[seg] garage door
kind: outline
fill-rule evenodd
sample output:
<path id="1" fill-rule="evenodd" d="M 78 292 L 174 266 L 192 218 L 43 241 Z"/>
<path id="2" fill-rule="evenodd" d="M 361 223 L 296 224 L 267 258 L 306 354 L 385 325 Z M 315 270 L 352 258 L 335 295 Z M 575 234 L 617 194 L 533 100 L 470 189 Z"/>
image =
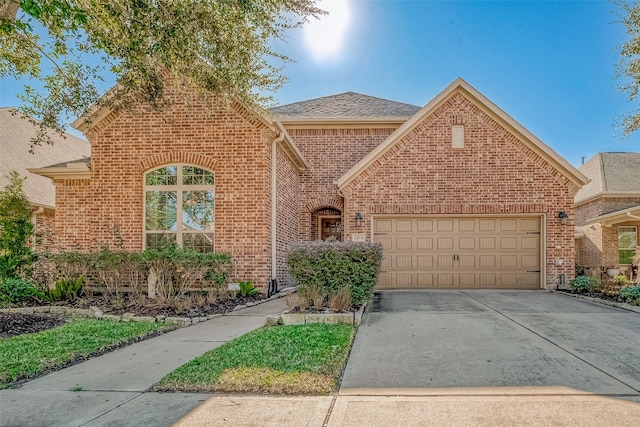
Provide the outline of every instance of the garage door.
<path id="1" fill-rule="evenodd" d="M 374 218 L 374 240 L 383 244 L 384 257 L 377 287 L 381 289 L 406 288 L 488 288 L 533 289 L 540 288 L 540 218 L 503 217 L 497 218 L 442 217 L 390 218 Z"/>

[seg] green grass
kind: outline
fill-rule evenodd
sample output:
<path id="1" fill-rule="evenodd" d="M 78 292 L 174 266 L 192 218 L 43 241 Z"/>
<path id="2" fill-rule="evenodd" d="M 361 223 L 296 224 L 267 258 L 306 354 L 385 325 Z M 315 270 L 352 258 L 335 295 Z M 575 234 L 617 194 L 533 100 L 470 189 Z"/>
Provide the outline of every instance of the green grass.
<path id="1" fill-rule="evenodd" d="M 312 325 L 278 326 L 259 329 L 229 342 L 189 362 L 168 375 L 155 385 L 154 389 L 160 391 L 200 391 L 263 392 L 283 394 L 316 394 L 330 392 L 335 389 L 338 377 L 343 369 L 353 338 L 355 329 L 351 326 L 341 325 L 311 324 Z"/>
<path id="2" fill-rule="evenodd" d="M 13 382 L 23 379 L 32 378 L 86 357 L 103 351 L 109 348 L 133 341 L 157 331 L 173 329 L 170 325 L 156 323 L 136 322 L 117 322 L 104 320 L 84 319 L 77 319 L 59 327 L 40 332 L 13 337 L 0 339 L 0 389 L 5 388 Z"/>

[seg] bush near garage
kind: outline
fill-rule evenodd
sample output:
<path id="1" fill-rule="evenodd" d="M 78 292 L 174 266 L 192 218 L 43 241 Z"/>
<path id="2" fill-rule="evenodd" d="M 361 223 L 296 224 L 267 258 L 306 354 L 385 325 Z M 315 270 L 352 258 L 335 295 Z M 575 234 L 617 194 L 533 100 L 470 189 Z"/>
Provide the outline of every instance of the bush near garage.
<path id="1" fill-rule="evenodd" d="M 640 305 L 640 284 L 636 284 L 631 286 L 627 286 L 620 289 L 619 294 L 626 302 L 632 305 Z"/>
<path id="2" fill-rule="evenodd" d="M 300 286 L 300 294 L 313 294 L 313 305 L 317 307 L 320 300 L 327 302 L 344 289 L 349 289 L 351 304 L 355 306 L 363 305 L 371 296 L 376 282 L 382 259 L 383 253 L 382 245 L 378 243 L 350 242 L 313 241 L 296 243 L 289 251 L 287 262 L 292 275 Z"/>
<path id="3" fill-rule="evenodd" d="M 574 291 L 579 292 L 592 292 L 600 287 L 600 280 L 595 277 L 591 276 L 577 276 L 569 282 L 569 288 Z"/>

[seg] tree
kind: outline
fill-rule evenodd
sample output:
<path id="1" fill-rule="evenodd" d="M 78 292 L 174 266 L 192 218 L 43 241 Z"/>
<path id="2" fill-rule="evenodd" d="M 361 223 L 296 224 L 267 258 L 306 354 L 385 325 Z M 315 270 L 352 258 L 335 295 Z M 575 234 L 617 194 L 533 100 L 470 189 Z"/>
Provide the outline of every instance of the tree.
<path id="1" fill-rule="evenodd" d="M 0 278 L 17 278 L 22 268 L 29 266 L 36 257 L 29 245 L 34 233 L 34 227 L 31 221 L 31 210 L 26 196 L 22 188 L 23 180 L 16 171 L 10 173 L 10 180 L 4 191 L 0 191 Z"/>
<path id="2" fill-rule="evenodd" d="M 106 0 L 0 0 L 0 77 L 30 77 L 43 83 L 44 89 L 37 90 L 27 85 L 21 99 L 23 105 L 19 110 L 23 115 L 40 119 L 40 132 L 36 142 L 51 142 L 46 136 L 46 127 L 64 131 L 63 118 L 79 116 L 98 100 L 100 95 L 95 83 L 108 72 L 114 75 L 118 84 L 109 96 L 100 100 L 120 109 L 140 101 L 160 109 L 164 104 L 164 83 L 169 76 L 180 85 L 186 84 L 217 95 L 221 99 L 227 101 L 233 96 L 249 105 L 263 104 L 271 98 L 265 94 L 279 88 L 285 81 L 280 64 L 290 59 L 274 51 L 269 44 L 275 39 L 283 39 L 287 31 L 300 25 L 310 17 L 316 17 L 324 13 L 314 5 L 316 0 Z M 93 65 L 82 60 L 88 55 L 100 55 L 100 63 Z M 47 37 L 40 37 L 36 27 L 39 23 L 46 31 Z"/>
<path id="3" fill-rule="evenodd" d="M 634 101 L 640 93 L 640 3 L 636 2 L 622 1 L 615 0 L 611 2 L 620 9 L 620 15 L 621 21 L 627 29 L 628 39 L 622 46 L 620 51 L 621 57 L 617 67 L 618 71 L 618 77 L 625 79 L 619 89 L 627 93 L 630 101 Z M 640 128 L 640 109 L 625 116 L 621 120 L 620 125 L 622 136 L 626 137 Z"/>

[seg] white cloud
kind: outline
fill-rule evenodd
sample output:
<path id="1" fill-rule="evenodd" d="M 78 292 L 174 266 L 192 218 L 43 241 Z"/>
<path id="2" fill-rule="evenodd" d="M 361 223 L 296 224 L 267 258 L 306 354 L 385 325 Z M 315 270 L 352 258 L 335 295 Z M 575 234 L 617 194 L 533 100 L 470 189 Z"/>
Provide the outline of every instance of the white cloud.
<path id="1" fill-rule="evenodd" d="M 338 56 L 341 53 L 350 21 L 350 8 L 347 0 L 320 0 L 317 4 L 318 7 L 328 12 L 328 15 L 321 16 L 320 19 L 312 19 L 304 27 L 304 40 L 307 47 L 315 60 L 319 62 L 325 60 Z"/>

